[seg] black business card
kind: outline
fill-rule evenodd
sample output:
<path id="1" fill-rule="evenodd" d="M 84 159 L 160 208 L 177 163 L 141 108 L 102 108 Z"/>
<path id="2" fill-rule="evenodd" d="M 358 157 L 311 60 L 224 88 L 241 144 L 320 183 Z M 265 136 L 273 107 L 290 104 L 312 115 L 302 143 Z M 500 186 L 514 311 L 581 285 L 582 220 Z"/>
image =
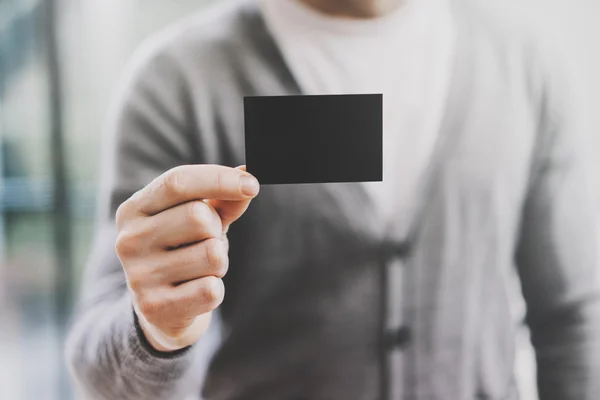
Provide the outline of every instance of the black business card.
<path id="1" fill-rule="evenodd" d="M 382 94 L 353 94 L 345 95 L 256 96 L 244 98 L 245 137 L 247 171 L 255 175 L 261 184 L 352 182 L 381 181 L 383 172 L 382 161 Z"/>

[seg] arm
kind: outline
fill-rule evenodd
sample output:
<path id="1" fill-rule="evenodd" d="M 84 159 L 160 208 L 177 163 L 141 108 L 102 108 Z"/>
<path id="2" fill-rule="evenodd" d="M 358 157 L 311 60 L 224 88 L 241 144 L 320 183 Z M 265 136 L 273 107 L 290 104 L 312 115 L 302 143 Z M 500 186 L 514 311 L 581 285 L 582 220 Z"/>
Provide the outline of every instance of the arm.
<path id="1" fill-rule="evenodd" d="M 102 193 L 98 226 L 93 251 L 85 273 L 78 313 L 75 318 L 67 341 L 67 357 L 72 373 L 81 390 L 93 398 L 108 399 L 178 399 L 180 394 L 200 385 L 204 368 L 214 346 L 215 333 L 208 333 L 193 347 L 170 353 L 158 353 L 145 339 L 136 320 L 123 269 L 115 250 L 116 233 L 115 214 L 118 206 L 161 173 L 180 164 L 196 161 L 198 157 L 193 154 L 194 146 L 188 136 L 193 126 L 188 121 L 182 80 L 172 60 L 165 54 L 143 52 L 130 71 L 111 121 L 108 157 L 104 158 Z"/>
<path id="2" fill-rule="evenodd" d="M 551 74 L 540 73 L 541 113 L 540 134 L 529 193 L 524 210 L 517 260 L 524 295 L 527 305 L 527 322 L 531 330 L 532 342 L 536 352 L 539 395 L 541 400 L 590 400 L 600 398 L 600 265 L 598 255 L 598 201 L 594 169 L 588 156 L 592 146 L 591 137 L 587 135 L 577 98 L 562 79 L 562 71 L 554 70 Z"/>

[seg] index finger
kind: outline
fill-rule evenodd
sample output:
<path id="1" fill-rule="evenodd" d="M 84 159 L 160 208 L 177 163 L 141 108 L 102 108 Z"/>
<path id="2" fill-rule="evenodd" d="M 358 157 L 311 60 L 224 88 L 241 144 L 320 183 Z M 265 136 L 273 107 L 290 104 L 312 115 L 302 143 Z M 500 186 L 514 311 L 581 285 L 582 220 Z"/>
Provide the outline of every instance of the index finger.
<path id="1" fill-rule="evenodd" d="M 235 201 L 243 201 L 251 199 L 257 195 L 259 190 L 259 184 L 255 177 L 241 169 L 217 165 L 186 165 L 173 168 L 155 179 L 148 185 L 136 194 L 139 212 L 149 215 L 154 215 L 162 211 L 177 205 L 191 201 L 209 199 Z"/>

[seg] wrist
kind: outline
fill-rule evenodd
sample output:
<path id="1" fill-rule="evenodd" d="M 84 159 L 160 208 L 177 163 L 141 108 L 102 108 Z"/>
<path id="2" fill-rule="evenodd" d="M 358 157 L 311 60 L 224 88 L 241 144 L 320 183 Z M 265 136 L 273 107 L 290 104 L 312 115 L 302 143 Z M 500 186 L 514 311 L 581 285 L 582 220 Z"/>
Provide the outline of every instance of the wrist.
<path id="1" fill-rule="evenodd" d="M 150 343 L 147 336 L 142 329 L 138 315 L 133 308 L 131 311 L 133 317 L 133 321 L 137 338 L 136 341 L 137 344 L 133 344 L 134 347 L 139 346 L 149 355 L 154 358 L 165 359 L 169 359 L 178 358 L 190 350 L 191 346 L 172 351 L 164 351 L 157 349 L 154 345 Z"/>
<path id="2" fill-rule="evenodd" d="M 143 314 L 139 311 L 138 307 L 134 303 L 134 310 L 142 333 L 148 343 L 156 350 L 160 352 L 171 352 L 176 351 L 188 346 L 189 344 L 183 344 L 179 338 L 172 338 L 163 333 L 161 330 L 149 322 Z"/>
<path id="3" fill-rule="evenodd" d="M 200 337 L 204 332 L 209 324 L 211 319 L 211 313 L 202 315 L 196 318 L 185 330 L 175 337 L 170 336 L 166 334 L 160 329 L 148 321 L 134 303 L 134 311 L 141 333 L 151 347 L 157 351 L 163 353 L 175 352 L 193 345 Z"/>

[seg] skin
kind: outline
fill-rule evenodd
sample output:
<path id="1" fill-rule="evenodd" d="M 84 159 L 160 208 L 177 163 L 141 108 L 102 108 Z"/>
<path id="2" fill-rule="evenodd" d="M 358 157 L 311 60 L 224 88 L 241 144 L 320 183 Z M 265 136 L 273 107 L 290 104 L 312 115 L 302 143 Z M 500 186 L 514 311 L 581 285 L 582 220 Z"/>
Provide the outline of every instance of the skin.
<path id="1" fill-rule="evenodd" d="M 121 205 L 116 214 L 117 232 L 116 251 L 124 270 L 134 306 L 141 327 L 149 343 L 159 351 L 173 351 L 195 343 L 208 329 L 213 311 L 223 300 L 225 291 L 222 279 L 228 270 L 228 251 L 227 230 L 247 209 L 251 201 L 259 193 L 259 183 L 244 167 L 232 168 L 214 165 L 190 165 L 173 168 L 160 176 Z M 379 17 L 401 6 L 402 0 L 300 0 L 320 12 L 333 16 L 360 19 Z"/>
<path id="2" fill-rule="evenodd" d="M 143 189 L 136 193 L 119 207 L 116 217 L 117 229 L 116 251 L 123 266 L 135 309 L 143 331 L 150 344 L 160 351 L 171 351 L 188 346 L 197 341 L 208 328 L 213 310 L 222 303 L 224 295 L 223 279 L 228 267 L 228 245 L 226 233 L 230 225 L 242 215 L 259 191 L 259 182 L 242 167 L 236 169 L 214 165 L 189 165 L 173 168 L 157 178 Z"/>

